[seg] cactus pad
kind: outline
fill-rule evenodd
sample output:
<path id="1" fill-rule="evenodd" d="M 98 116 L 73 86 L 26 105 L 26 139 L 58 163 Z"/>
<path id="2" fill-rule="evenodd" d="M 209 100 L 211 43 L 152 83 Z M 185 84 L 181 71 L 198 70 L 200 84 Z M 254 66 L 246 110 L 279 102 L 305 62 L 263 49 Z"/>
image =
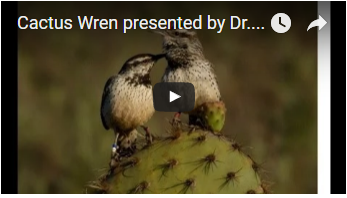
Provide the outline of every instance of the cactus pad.
<path id="1" fill-rule="evenodd" d="M 188 193 L 205 194 L 209 193 L 216 194 L 229 194 L 264 193 L 266 192 L 261 181 L 254 161 L 250 157 L 234 146 L 235 142 L 228 139 L 221 135 L 216 135 L 208 131 L 198 130 L 190 132 L 184 132 L 180 129 L 175 129 L 168 137 L 156 138 L 154 142 L 149 146 L 145 146 L 140 149 L 132 156 L 120 162 L 113 172 L 102 177 L 97 181 L 92 183 L 87 189 L 89 193 L 104 193 L 123 194 L 128 193 L 173 194 Z"/>
<path id="2" fill-rule="evenodd" d="M 224 125 L 225 119 L 225 115 L 226 111 L 225 104 L 221 101 L 219 102 L 211 102 L 203 104 L 200 108 L 200 117 L 201 117 L 206 128 L 214 132 L 218 132 L 217 133 L 221 131 Z"/>

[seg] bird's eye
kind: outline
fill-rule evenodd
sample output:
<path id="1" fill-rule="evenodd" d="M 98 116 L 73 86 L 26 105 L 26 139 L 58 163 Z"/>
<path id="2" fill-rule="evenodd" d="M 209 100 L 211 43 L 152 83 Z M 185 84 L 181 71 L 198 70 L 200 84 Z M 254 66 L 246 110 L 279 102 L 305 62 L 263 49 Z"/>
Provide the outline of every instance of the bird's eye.
<path id="1" fill-rule="evenodd" d="M 179 32 L 175 32 L 175 36 L 178 36 L 179 34 Z"/>

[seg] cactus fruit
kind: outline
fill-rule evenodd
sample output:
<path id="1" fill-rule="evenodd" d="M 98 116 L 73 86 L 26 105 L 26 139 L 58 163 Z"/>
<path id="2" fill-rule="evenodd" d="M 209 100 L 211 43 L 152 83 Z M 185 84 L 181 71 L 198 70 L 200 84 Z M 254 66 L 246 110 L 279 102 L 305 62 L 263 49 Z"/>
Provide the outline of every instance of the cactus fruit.
<path id="1" fill-rule="evenodd" d="M 221 131 L 224 125 L 225 119 L 226 108 L 224 103 L 222 101 L 218 102 L 211 102 L 203 104 L 200 108 L 199 114 L 203 121 L 203 125 L 208 129 L 212 131 L 217 133 Z"/>
<path id="2" fill-rule="evenodd" d="M 244 154 L 236 143 L 220 134 L 214 134 L 209 131 L 199 130 L 185 132 L 181 129 L 177 128 L 170 132 L 170 136 L 160 138 L 156 137 L 152 144 L 138 149 L 132 157 L 122 160 L 114 170 L 106 174 L 96 181 L 91 183 L 87 188 L 87 193 L 99 193 L 122 194 L 128 193 L 171 194 L 191 193 L 198 194 L 225 194 L 266 193 L 267 191 L 262 183 L 258 172 L 259 167 L 248 155 Z"/>

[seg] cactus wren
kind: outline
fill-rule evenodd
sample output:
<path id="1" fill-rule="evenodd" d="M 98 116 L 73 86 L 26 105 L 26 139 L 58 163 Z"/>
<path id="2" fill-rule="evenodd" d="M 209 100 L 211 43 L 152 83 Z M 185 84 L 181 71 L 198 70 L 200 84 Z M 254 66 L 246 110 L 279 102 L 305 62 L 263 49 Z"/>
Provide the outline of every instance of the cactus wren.
<path id="1" fill-rule="evenodd" d="M 105 129 L 108 130 L 112 128 L 115 134 L 115 141 L 112 150 L 112 159 L 119 157 L 120 153 L 125 152 L 133 151 L 134 147 L 133 147 L 137 137 L 137 132 L 136 128 L 140 126 L 144 128 L 146 132 L 146 137 L 148 141 L 151 141 L 151 136 L 149 133 L 148 128 L 143 125 L 146 122 L 151 118 L 154 113 L 152 87 L 150 77 L 150 72 L 152 68 L 157 61 L 165 56 L 164 54 L 155 55 L 149 54 L 139 54 L 127 60 L 117 75 L 111 76 L 106 82 L 102 96 L 100 112 L 102 123 Z"/>
<path id="2" fill-rule="evenodd" d="M 162 82 L 188 82 L 193 84 L 195 89 L 195 109 L 191 112 L 186 112 L 189 116 L 189 125 L 199 125 L 199 118 L 197 115 L 197 107 L 207 102 L 212 102 L 221 101 L 221 96 L 212 63 L 205 58 L 202 45 L 199 40 L 195 31 L 191 30 L 181 29 L 157 30 L 152 31 L 163 36 L 163 42 L 162 47 L 165 54 L 168 65 L 162 78 Z M 176 120 L 180 117 L 181 112 L 178 112 L 175 116 Z"/>

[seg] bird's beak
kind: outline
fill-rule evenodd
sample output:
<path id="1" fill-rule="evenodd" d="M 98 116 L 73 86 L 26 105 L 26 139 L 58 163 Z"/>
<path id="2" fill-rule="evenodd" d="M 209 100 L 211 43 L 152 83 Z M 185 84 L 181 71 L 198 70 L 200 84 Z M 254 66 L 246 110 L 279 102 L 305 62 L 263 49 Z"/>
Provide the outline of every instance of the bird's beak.
<path id="1" fill-rule="evenodd" d="M 159 61 L 158 60 L 165 57 L 166 55 L 166 53 L 161 53 L 163 54 L 158 54 L 154 56 L 155 61 Z"/>
<path id="2" fill-rule="evenodd" d="M 166 35 L 165 32 L 166 34 L 165 30 L 159 29 L 150 29 L 149 32 L 156 34 L 162 35 L 162 36 Z"/>

